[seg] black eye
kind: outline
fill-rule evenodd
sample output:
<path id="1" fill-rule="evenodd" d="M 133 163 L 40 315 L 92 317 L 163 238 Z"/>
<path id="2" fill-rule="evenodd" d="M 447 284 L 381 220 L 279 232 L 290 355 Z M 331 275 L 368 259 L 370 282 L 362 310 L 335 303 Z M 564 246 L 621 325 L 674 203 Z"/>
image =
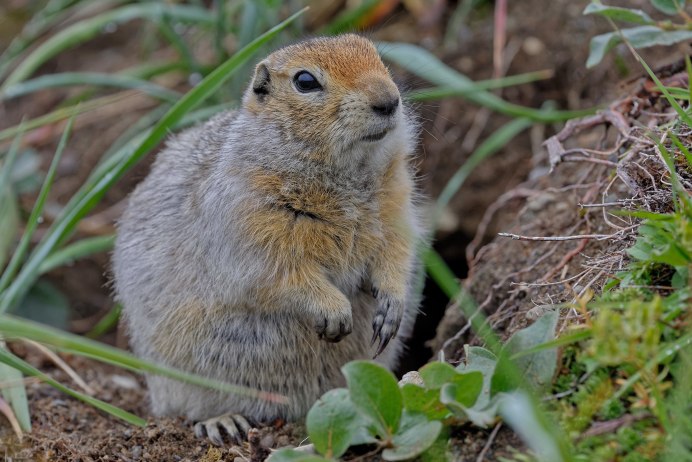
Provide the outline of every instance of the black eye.
<path id="1" fill-rule="evenodd" d="M 304 93 L 321 90 L 322 87 L 314 76 L 310 73 L 306 71 L 300 71 L 295 75 L 293 80 L 296 87 L 299 91 Z"/>

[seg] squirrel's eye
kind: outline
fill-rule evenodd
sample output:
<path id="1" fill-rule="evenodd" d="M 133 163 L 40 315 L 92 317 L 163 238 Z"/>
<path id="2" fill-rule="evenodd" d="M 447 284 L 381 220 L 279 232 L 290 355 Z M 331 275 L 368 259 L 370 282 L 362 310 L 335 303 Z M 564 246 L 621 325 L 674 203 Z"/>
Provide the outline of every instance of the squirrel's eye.
<path id="1" fill-rule="evenodd" d="M 306 71 L 300 71 L 295 75 L 293 80 L 296 87 L 299 91 L 304 93 L 309 92 L 320 90 L 322 89 L 322 87 L 314 76 L 310 73 Z"/>

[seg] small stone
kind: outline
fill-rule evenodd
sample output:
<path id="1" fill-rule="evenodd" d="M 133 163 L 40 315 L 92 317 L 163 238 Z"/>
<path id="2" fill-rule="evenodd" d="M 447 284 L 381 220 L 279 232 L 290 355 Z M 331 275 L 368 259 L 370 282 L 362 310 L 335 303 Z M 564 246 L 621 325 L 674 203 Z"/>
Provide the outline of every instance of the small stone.
<path id="1" fill-rule="evenodd" d="M 135 445 L 131 450 L 131 452 L 132 458 L 136 459 L 140 459 L 141 458 L 143 454 L 143 450 L 142 446 L 138 445 Z"/>
<path id="2" fill-rule="evenodd" d="M 113 374 L 110 378 L 111 380 L 116 386 L 130 390 L 140 389 L 139 383 L 133 378 L 128 376 L 123 375 Z"/>
<path id="3" fill-rule="evenodd" d="M 420 386 L 424 386 L 424 382 L 419 372 L 417 371 L 410 371 L 403 375 L 402 379 L 399 381 L 399 385 L 409 384 L 408 383 Z"/>
<path id="4" fill-rule="evenodd" d="M 531 56 L 535 56 L 541 54 L 545 49 L 545 44 L 539 39 L 535 37 L 530 36 L 525 39 L 522 45 L 522 50 L 527 54 Z"/>
<path id="5" fill-rule="evenodd" d="M 274 438 L 272 434 L 268 434 L 262 438 L 260 442 L 260 446 L 267 448 L 272 448 L 274 444 Z"/>
<path id="6" fill-rule="evenodd" d="M 276 447 L 282 447 L 287 446 L 291 443 L 287 435 L 282 435 L 277 437 L 276 442 Z"/>

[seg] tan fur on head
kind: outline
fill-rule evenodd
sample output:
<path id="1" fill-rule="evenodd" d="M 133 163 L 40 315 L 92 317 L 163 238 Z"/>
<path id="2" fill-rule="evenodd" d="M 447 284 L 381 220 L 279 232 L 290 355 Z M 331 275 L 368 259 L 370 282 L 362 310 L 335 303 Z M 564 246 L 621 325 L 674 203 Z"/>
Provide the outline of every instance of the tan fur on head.
<path id="1" fill-rule="evenodd" d="M 243 106 L 249 111 L 261 117 L 278 122 L 282 126 L 290 126 L 292 135 L 314 147 L 311 155 L 318 160 L 342 150 L 351 148 L 354 143 L 366 136 L 376 135 L 394 128 L 392 121 L 374 117 L 371 109 L 401 98 L 398 90 L 372 42 L 353 33 L 335 37 L 314 39 L 288 46 L 273 53 L 257 65 L 254 78 L 244 97 Z M 300 71 L 307 71 L 319 81 L 324 90 L 305 94 L 296 89 L 294 78 Z"/>

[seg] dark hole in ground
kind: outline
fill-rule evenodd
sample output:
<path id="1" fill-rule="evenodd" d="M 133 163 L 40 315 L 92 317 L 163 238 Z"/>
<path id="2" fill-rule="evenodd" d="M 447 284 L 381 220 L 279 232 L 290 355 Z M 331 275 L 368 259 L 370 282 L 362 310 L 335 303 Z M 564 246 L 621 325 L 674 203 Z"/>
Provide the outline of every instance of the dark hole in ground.
<path id="1" fill-rule="evenodd" d="M 407 343 L 407 348 L 395 373 L 400 377 L 406 372 L 418 369 L 431 360 L 434 352 L 425 344 L 435 336 L 436 330 L 443 316 L 449 300 L 447 296 L 429 276 L 425 280 L 421 310 L 417 318 L 411 339 Z M 468 268 L 464 250 L 472 238 L 460 231 L 456 231 L 441 238 L 433 243 L 433 248 L 440 254 L 457 278 L 462 279 L 467 276 Z"/>

